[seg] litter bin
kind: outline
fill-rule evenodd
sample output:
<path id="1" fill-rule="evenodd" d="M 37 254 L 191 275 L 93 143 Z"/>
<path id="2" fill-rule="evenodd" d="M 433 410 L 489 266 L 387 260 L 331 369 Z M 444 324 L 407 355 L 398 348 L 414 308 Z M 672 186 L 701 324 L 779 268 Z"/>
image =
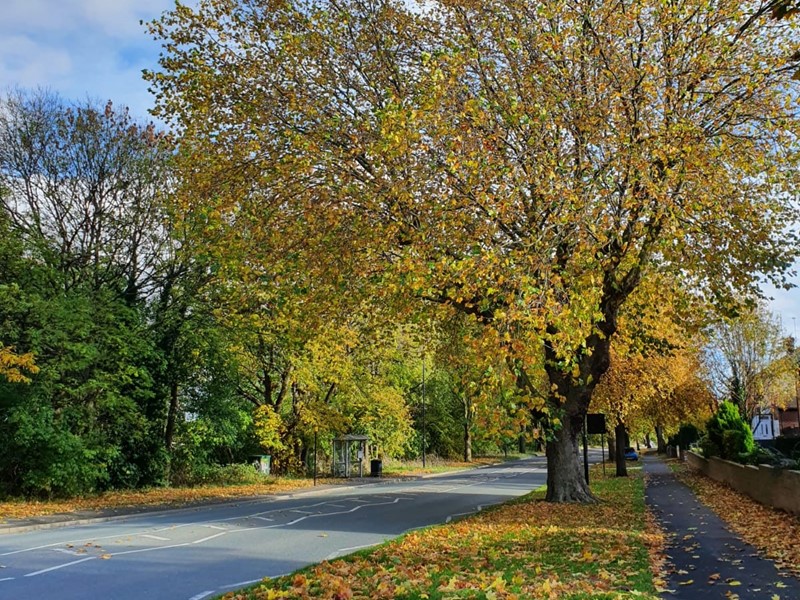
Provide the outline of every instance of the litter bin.
<path id="1" fill-rule="evenodd" d="M 378 459 L 374 459 L 370 461 L 370 477 L 382 477 L 382 460 Z"/>

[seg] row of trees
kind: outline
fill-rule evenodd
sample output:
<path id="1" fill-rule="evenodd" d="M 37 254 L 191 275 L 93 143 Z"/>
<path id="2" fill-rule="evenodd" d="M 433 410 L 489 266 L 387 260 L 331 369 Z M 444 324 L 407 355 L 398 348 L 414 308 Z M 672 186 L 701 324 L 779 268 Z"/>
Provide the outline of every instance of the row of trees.
<path id="1" fill-rule="evenodd" d="M 80 494 L 103 489 L 202 481 L 217 464 L 247 462 L 248 454 L 272 453 L 277 472 L 304 470 L 315 432 L 321 440 L 352 431 L 369 434 L 374 453 L 391 457 L 412 457 L 421 451 L 421 405 L 424 392 L 427 415 L 426 451 L 470 460 L 472 449 L 495 452 L 516 444 L 520 436 L 532 437 L 530 413 L 510 374 L 475 324 L 458 316 L 365 303 L 342 283 L 314 282 L 314 274 L 289 254 L 281 259 L 282 281 L 272 280 L 202 242 L 216 216 L 201 210 L 182 220 L 176 213 L 175 141 L 112 105 L 71 104 L 48 92 L 13 92 L 0 103 L 0 432 L 5 444 L 0 460 L 0 488 L 6 493 L 40 495 Z M 237 226 L 224 233 L 253 234 Z"/>
<path id="2" fill-rule="evenodd" d="M 438 439 L 468 453 L 474 435 L 505 443 L 527 430 L 546 440 L 549 501 L 593 501 L 578 461 L 577 442 L 589 404 L 607 409 L 618 425 L 664 431 L 711 402 L 697 378 L 697 335 L 714 314 L 734 313 L 764 275 L 780 285 L 796 254 L 792 200 L 797 189 L 798 129 L 792 19 L 771 20 L 771 4 L 727 1 L 427 2 L 417 8 L 400 1 L 208 0 L 191 9 L 180 4 L 149 26 L 165 47 L 159 70 L 146 74 L 157 99 L 156 114 L 173 127 L 173 138 L 136 124 L 112 106 L 68 108 L 48 95 L 9 98 L 2 116 L 2 342 L 35 355 L 39 372 L 27 387 L 7 383 L 0 392 L 12 447 L 0 471 L 10 490 L 70 491 L 62 481 L 81 482 L 77 489 L 154 483 L 199 461 L 233 460 L 260 446 L 273 452 L 281 469 L 301 467 L 312 434 L 361 427 L 385 454 L 401 454 L 415 443 L 411 406 L 425 360 L 436 404 L 451 419 Z"/>
<path id="3" fill-rule="evenodd" d="M 793 19 L 773 20 L 769 3 L 728 1 L 522 2 L 511 0 L 480 2 L 318 1 L 206 1 L 191 9 L 181 6 L 150 25 L 166 49 L 159 69 L 147 75 L 158 98 L 157 114 L 181 132 L 179 204 L 185 221 L 202 212 L 205 239 L 249 281 L 298 285 L 275 257 L 288 257 L 306 276 L 302 287 L 324 295 L 341 292 L 394 306 L 434 304 L 469 317 L 495 345 L 548 431 L 548 500 L 593 501 L 577 460 L 577 438 L 598 382 L 611 364 L 612 344 L 627 306 L 635 320 L 637 291 L 640 306 L 659 304 L 662 285 L 721 310 L 732 310 L 740 296 L 754 293 L 760 272 L 780 283 L 796 252 L 792 230 L 798 159 Z M 645 327 L 637 335 L 658 337 Z"/>

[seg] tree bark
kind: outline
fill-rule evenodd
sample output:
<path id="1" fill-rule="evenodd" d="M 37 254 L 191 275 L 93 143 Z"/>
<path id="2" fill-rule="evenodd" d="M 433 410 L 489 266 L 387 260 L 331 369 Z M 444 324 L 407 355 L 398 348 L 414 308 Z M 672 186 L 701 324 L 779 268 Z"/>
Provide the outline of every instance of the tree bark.
<path id="1" fill-rule="evenodd" d="M 616 452 L 616 439 L 613 433 L 607 434 L 608 454 L 608 462 L 615 462 Z"/>
<path id="2" fill-rule="evenodd" d="M 170 452 L 172 448 L 179 406 L 178 387 L 178 382 L 173 380 L 170 384 L 170 399 L 164 437 L 164 444 L 167 451 Z"/>
<path id="3" fill-rule="evenodd" d="M 657 446 L 657 450 L 658 454 L 665 454 L 667 450 L 666 449 L 666 443 L 663 434 L 663 429 L 660 425 L 656 425 Z"/>
<path id="4" fill-rule="evenodd" d="M 464 423 L 464 452 L 463 456 L 465 462 L 472 462 L 472 447 L 471 449 L 472 438 L 469 423 Z"/>
<path id="5" fill-rule="evenodd" d="M 627 437 L 625 426 L 622 422 L 618 422 L 615 428 L 616 452 L 615 458 L 616 460 L 616 477 L 627 477 L 627 466 L 625 456 L 626 439 Z"/>
<path id="6" fill-rule="evenodd" d="M 586 482 L 579 458 L 579 441 L 583 425 L 583 414 L 578 414 L 565 418 L 562 428 L 554 440 L 547 442 L 546 451 L 548 469 L 547 478 L 547 491 L 546 500 L 552 502 L 573 502 L 592 503 L 597 501 L 592 494 Z"/>

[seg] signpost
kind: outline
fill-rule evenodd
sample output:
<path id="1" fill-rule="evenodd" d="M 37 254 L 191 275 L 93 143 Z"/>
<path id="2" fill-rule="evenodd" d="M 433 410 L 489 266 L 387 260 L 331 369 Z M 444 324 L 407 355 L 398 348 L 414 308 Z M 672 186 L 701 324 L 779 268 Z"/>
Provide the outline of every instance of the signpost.
<path id="1" fill-rule="evenodd" d="M 589 483 L 588 453 L 587 444 L 587 434 L 601 434 L 601 446 L 602 456 L 603 474 L 605 477 L 605 453 L 604 455 L 605 442 L 604 438 L 606 430 L 605 415 L 601 413 L 595 413 L 593 414 L 587 414 L 584 423 L 584 432 L 583 436 L 584 452 L 584 465 L 586 482 Z"/>

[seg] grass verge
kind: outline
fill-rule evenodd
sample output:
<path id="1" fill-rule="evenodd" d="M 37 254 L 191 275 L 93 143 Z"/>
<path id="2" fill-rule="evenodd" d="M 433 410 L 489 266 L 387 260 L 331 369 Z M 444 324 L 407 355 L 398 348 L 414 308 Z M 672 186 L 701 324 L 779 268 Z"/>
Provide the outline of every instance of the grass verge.
<path id="1" fill-rule="evenodd" d="M 157 506 L 172 507 L 213 500 L 221 500 L 271 494 L 309 487 L 313 485 L 312 479 L 277 478 L 265 478 L 265 482 L 244 485 L 202 486 L 187 488 L 157 488 L 138 490 L 111 491 L 93 496 L 60 500 L 8 500 L 0 502 L 0 522 L 10 519 L 20 519 L 80 511 L 111 510 L 145 506 Z"/>
<path id="2" fill-rule="evenodd" d="M 442 473 L 468 469 L 516 460 L 523 458 L 529 455 L 511 454 L 507 456 L 476 457 L 470 462 L 449 460 L 436 457 L 429 457 L 424 467 L 421 460 L 385 460 L 383 466 L 383 475 L 387 477 L 406 477 L 437 473 Z"/>
<path id="3" fill-rule="evenodd" d="M 544 493 L 540 491 L 475 516 L 446 525 L 413 532 L 377 548 L 309 567 L 287 576 L 263 582 L 253 587 L 223 595 L 224 600 L 259 600 L 320 598 L 329 600 L 376 599 L 438 600 L 464 598 L 489 600 L 535 598 L 657 598 L 651 570 L 649 546 L 659 543 L 656 535 L 648 533 L 642 475 L 637 474 L 628 478 L 602 478 L 600 470 L 595 470 L 593 490 L 602 501 L 599 505 L 552 504 L 543 502 Z"/>

